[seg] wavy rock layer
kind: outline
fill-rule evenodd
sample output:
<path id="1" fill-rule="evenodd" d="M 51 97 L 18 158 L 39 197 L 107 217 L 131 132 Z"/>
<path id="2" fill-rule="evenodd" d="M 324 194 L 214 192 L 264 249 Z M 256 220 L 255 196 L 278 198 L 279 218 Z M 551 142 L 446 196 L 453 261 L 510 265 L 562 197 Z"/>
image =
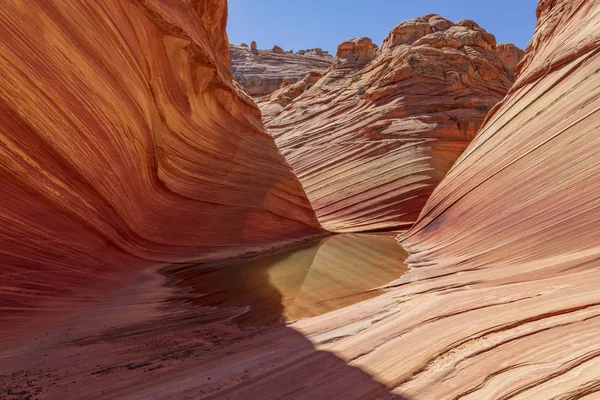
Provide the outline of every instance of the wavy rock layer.
<path id="1" fill-rule="evenodd" d="M 595 0 L 540 1 L 538 8 L 539 23 L 520 70 L 519 79 L 505 100 L 490 116 L 485 126 L 433 194 L 415 226 L 403 239 L 403 244 L 413 254 L 409 259 L 421 284 L 420 290 L 432 294 L 421 306 L 429 308 L 430 330 L 424 323 L 393 342 L 396 347 L 409 347 L 423 366 L 415 377 L 397 381 L 399 389 L 418 398 L 487 398 L 558 399 L 597 398 L 600 388 L 600 343 L 597 338 L 600 327 L 600 196 L 600 2 Z M 421 331 L 420 341 L 436 332 L 438 336 L 429 349 L 416 349 L 410 345 L 412 336 Z"/>
<path id="2" fill-rule="evenodd" d="M 301 80 L 309 72 L 316 72 L 321 73 L 327 70 L 333 63 L 333 57 L 321 51 L 302 51 L 297 54 L 285 52 L 280 48 L 269 50 L 250 49 L 245 46 L 230 45 L 231 68 L 235 78 L 246 90 L 252 97 L 259 97 L 268 95 L 280 88 L 285 78 L 290 78 L 295 82 Z"/>
<path id="3" fill-rule="evenodd" d="M 229 65 L 225 28 L 227 12 L 225 0 L 164 2 L 156 0 L 139 1 L 110 0 L 99 2 L 5 2 L 0 10 L 0 61 L 2 66 L 0 108 L 0 267 L 0 313 L 2 317 L 23 316 L 25 311 L 71 294 L 93 296 L 92 288 L 111 278 L 120 282 L 126 270 L 151 263 L 220 259 L 263 250 L 319 233 L 318 223 L 300 184 L 263 127 L 259 111 L 252 101 L 235 87 Z"/>
<path id="4" fill-rule="evenodd" d="M 434 14 L 404 22 L 395 27 L 379 49 L 367 38 L 354 39 L 340 44 L 334 66 L 310 88 L 305 85 L 304 91 L 290 103 L 278 92 L 267 102 L 260 102 L 268 129 L 301 181 L 322 225 L 328 230 L 337 232 L 397 229 L 412 226 L 433 190 L 474 136 L 489 110 L 503 98 L 512 84 L 508 70 L 497 55 L 495 38 L 470 20 L 455 24 Z"/>

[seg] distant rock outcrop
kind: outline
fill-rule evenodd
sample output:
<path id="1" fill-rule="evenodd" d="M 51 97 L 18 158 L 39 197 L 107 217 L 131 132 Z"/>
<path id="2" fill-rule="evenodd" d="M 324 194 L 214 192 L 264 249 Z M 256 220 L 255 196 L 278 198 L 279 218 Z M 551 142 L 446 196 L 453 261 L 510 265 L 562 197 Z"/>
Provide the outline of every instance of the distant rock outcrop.
<path id="1" fill-rule="evenodd" d="M 303 49 L 298 51 L 297 54 L 306 55 L 310 55 L 322 57 L 325 56 L 330 56 L 329 52 L 325 51 L 320 48 L 313 48 L 309 49 Z"/>
<path id="2" fill-rule="evenodd" d="M 495 38 L 472 21 L 461 21 L 455 24 L 441 16 L 433 14 L 401 23 L 392 30 L 379 49 L 367 38 L 354 39 L 340 43 L 333 67 L 307 92 L 308 83 L 282 89 L 266 101 L 259 101 L 269 131 L 300 179 L 323 226 L 332 232 L 401 229 L 412 225 L 433 190 L 474 136 L 489 110 L 504 97 L 513 82 L 497 54 Z"/>
<path id="3" fill-rule="evenodd" d="M 497 45 L 496 52 L 499 57 L 502 61 L 510 75 L 514 77 L 515 69 L 516 71 L 517 66 L 523 58 L 525 54 L 523 50 L 511 43 L 503 43 Z"/>
<path id="4" fill-rule="evenodd" d="M 303 79 L 297 82 L 293 78 L 289 77 L 283 78 L 282 87 L 270 95 L 255 100 L 261 109 L 262 113 L 264 119 L 268 119 L 282 111 L 290 102 L 312 87 L 322 77 L 322 73 L 312 71 L 307 73 Z"/>
<path id="5" fill-rule="evenodd" d="M 336 62 L 336 68 L 347 63 L 351 64 L 358 67 L 366 64 L 374 58 L 377 48 L 373 43 L 371 39 L 363 36 L 362 38 L 345 41 L 339 44 L 336 55 L 338 62 Z"/>
<path id="6" fill-rule="evenodd" d="M 235 78 L 246 90 L 252 97 L 258 97 L 269 95 L 281 87 L 284 77 L 288 77 L 296 82 L 302 80 L 307 73 L 312 71 L 320 73 L 325 72 L 332 64 L 335 58 L 320 50 L 320 55 L 315 51 L 303 52 L 299 51 L 295 54 L 283 51 L 278 45 L 271 50 L 257 50 L 255 42 L 251 42 L 254 50 L 249 51 L 243 47 L 230 44 L 230 51 L 231 67 Z"/>

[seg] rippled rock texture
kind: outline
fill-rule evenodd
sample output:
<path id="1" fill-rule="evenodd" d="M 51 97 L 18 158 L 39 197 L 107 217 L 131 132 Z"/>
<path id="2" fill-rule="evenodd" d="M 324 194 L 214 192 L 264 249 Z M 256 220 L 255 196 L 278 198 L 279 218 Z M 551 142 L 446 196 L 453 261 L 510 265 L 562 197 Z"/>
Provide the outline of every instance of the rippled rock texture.
<path id="1" fill-rule="evenodd" d="M 285 78 L 280 88 L 268 96 L 261 97 L 255 100 L 262 113 L 263 119 L 268 120 L 272 117 L 278 114 L 289 104 L 296 98 L 312 87 L 322 76 L 322 74 L 317 72 L 309 72 L 302 80 L 295 82 L 290 78 Z M 288 79 L 293 81 L 289 83 Z"/>
<path id="2" fill-rule="evenodd" d="M 229 66 L 228 47 L 225 31 L 227 12 L 225 0 L 164 2 L 156 0 L 136 1 L 114 0 L 82 2 L 28 1 L 5 1 L 0 9 L 1 106 L 0 111 L 0 281 L 0 320 L 15 318 L 27 319 L 27 310 L 49 307 L 66 295 L 93 297 L 95 286 L 124 281 L 127 271 L 150 264 L 219 259 L 265 250 L 322 232 L 302 188 L 262 125 L 260 112 L 251 99 L 236 88 Z"/>
<path id="3" fill-rule="evenodd" d="M 401 23 L 392 30 L 379 49 L 369 38 L 351 39 L 340 44 L 333 67 L 319 80 L 288 102 L 277 93 L 267 102 L 259 102 L 269 132 L 274 136 L 279 147 L 301 181 L 322 225 L 328 230 L 338 232 L 400 229 L 409 227 L 414 223 L 430 194 L 473 138 L 489 110 L 504 97 L 513 82 L 509 70 L 498 57 L 495 37 L 471 21 L 461 21 L 455 24 L 437 15 L 429 15 Z"/>
<path id="4" fill-rule="evenodd" d="M 418 375 L 398 380 L 398 389 L 417 398 L 481 398 L 558 399 L 597 398 L 600 387 L 600 343 L 597 338 L 600 327 L 600 195 L 600 2 L 596 0 L 543 0 L 538 5 L 538 26 L 519 71 L 519 78 L 507 97 L 490 115 L 486 124 L 430 198 L 414 228 L 404 236 L 402 243 L 413 254 L 409 260 L 422 286 L 418 290 L 432 293 L 421 305 L 431 311 L 427 316 L 430 320 L 394 342 L 396 348 L 410 347 L 415 357 L 397 359 L 408 367 L 412 362 Z M 412 336 L 420 333 L 418 341 L 430 338 L 428 350 L 410 346 Z"/>
<path id="5" fill-rule="evenodd" d="M 289 78 L 296 82 L 302 80 L 307 73 L 312 72 L 323 73 L 332 65 L 334 58 L 327 53 L 319 49 L 303 50 L 296 54 L 285 52 L 278 45 L 270 50 L 259 50 L 254 41 L 252 50 L 242 46 L 230 45 L 231 68 L 235 78 L 246 90 L 253 97 L 267 96 L 280 88 L 285 78 Z"/>

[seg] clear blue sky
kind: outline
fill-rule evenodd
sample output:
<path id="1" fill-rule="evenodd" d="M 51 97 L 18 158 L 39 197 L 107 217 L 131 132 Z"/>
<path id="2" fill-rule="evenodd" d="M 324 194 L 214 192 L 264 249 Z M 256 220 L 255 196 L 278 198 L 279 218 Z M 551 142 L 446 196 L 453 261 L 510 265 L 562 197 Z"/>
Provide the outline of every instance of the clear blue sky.
<path id="1" fill-rule="evenodd" d="M 379 45 L 395 25 L 405 20 L 431 13 L 437 13 L 455 22 L 464 19 L 472 19 L 497 38 L 498 42 L 512 42 L 524 49 L 532 36 L 536 22 L 535 11 L 538 0 L 229 0 L 229 8 L 228 33 L 230 42 L 234 44 L 247 43 L 256 40 L 260 49 L 272 48 L 276 44 L 287 50 L 320 47 L 335 54 L 338 44 L 348 38 L 367 36 Z"/>

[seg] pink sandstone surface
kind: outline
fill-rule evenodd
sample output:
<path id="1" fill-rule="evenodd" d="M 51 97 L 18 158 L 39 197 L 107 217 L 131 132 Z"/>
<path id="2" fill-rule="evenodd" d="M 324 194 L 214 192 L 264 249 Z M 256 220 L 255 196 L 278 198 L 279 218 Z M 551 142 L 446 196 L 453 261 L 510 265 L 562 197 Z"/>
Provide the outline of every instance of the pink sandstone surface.
<path id="1" fill-rule="evenodd" d="M 123 280 L 127 273 L 144 266 L 193 260 L 216 260 L 268 249 L 323 234 L 302 188 L 264 128 L 258 107 L 237 86 L 229 69 L 228 44 L 225 29 L 227 9 L 225 0 L 175 2 L 106 0 L 101 2 L 9 1 L 0 8 L 0 61 L 2 66 L 0 106 L 0 237 L 0 311 L 0 322 L 13 317 L 26 322 L 28 310 L 57 307 L 54 302 L 69 296 L 79 299 L 93 297 L 94 288 Z M 14 329 L 12 325 L 0 323 L 1 331 Z"/>
<path id="2" fill-rule="evenodd" d="M 334 65 L 316 83 L 300 82 L 294 87 L 286 86 L 259 102 L 267 128 L 302 183 L 321 224 L 330 231 L 345 232 L 406 229 L 414 223 L 430 194 L 473 138 L 489 110 L 504 97 L 513 82 L 497 53 L 495 37 L 471 21 L 451 22 L 438 15 L 432 14 L 401 23 L 392 30 L 379 49 L 369 38 L 354 39 L 340 43 Z"/>
<path id="3" fill-rule="evenodd" d="M 517 71 L 518 79 L 504 100 L 490 112 L 481 130 L 427 202 L 414 227 L 400 239 L 413 254 L 408 260 L 413 269 L 395 281 L 377 287 L 378 296 L 315 316 L 275 324 L 239 325 L 235 319 L 249 315 L 248 303 L 202 306 L 204 290 L 196 294 L 191 281 L 208 284 L 200 275 L 224 274 L 214 289 L 217 297 L 223 294 L 221 284 L 234 285 L 237 294 L 274 305 L 266 317 L 286 315 L 285 308 L 324 306 L 316 295 L 328 281 L 327 300 L 347 301 L 343 283 L 354 270 L 357 287 L 377 277 L 375 272 L 361 273 L 377 254 L 377 262 L 402 264 L 387 238 L 374 234 L 330 236 L 322 246 L 302 254 L 302 265 L 323 265 L 290 282 L 261 268 L 251 280 L 244 268 L 219 271 L 228 262 L 207 267 L 180 264 L 143 269 L 124 285 L 65 318 L 31 330 L 21 330 L 8 347 L 0 345 L 0 396 L 12 400 L 37 397 L 47 399 L 316 399 L 383 400 L 496 399 L 596 399 L 600 390 L 600 294 L 599 177 L 600 163 L 600 0 L 543 0 L 539 2 L 537 30 Z M 51 239 L 56 248 L 92 237 L 79 230 L 42 237 L 25 248 L 9 243 L 0 255 L 25 253 L 33 263 L 49 253 L 43 245 Z M 46 20 L 29 7 L 14 8 L 0 8 L 0 21 L 19 15 L 37 28 Z M 45 208 L 35 203 L 3 224 L 42 220 L 34 227 L 41 232 Z M 114 253 L 108 244 L 102 253 L 88 253 L 88 248 L 78 248 L 78 267 L 86 254 L 100 260 Z M 11 292 L 7 283 L 24 272 L 16 270 L 3 277 L 2 294 Z M 128 8 L 128 21 L 147 21 L 147 15 Z M 14 195 L 14 203 L 32 204 L 25 190 Z M 20 136 L 2 134 L 4 152 L 8 138 L 24 141 L 26 130 L 19 130 Z M 27 239 L 30 230 L 10 231 L 7 238 Z M 102 278 L 107 270 L 94 270 L 87 280 Z M 108 9 L 107 19 L 92 19 L 97 23 L 119 18 Z M 26 289 L 37 295 L 43 287 L 34 283 Z M 447 26 L 444 19 L 434 18 L 431 26 Z M 51 15 L 58 17 L 67 10 L 53 7 Z M 14 182 L 4 179 L 4 189 L 20 186 Z M 9 66 L 7 53 L 3 46 L 1 61 Z M 46 288 L 58 282 L 49 275 Z M 153 33 L 152 23 L 139 25 Z M 8 35 L 4 22 L 3 38 L 18 39 Z M 66 224 L 61 213 L 54 222 Z M 203 3 L 215 8 L 224 2 Z M 7 68 L 6 78 L 17 72 Z M 103 72 L 104 63 L 93 64 Z M 134 37 L 143 31 L 129 31 Z"/>

